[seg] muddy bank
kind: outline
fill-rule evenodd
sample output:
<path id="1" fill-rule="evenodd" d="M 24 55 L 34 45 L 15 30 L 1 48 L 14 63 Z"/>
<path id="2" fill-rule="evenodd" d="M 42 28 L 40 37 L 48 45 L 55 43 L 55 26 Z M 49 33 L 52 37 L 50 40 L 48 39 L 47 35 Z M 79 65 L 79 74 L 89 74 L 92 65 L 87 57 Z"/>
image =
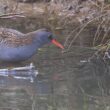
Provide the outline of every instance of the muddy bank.
<path id="1" fill-rule="evenodd" d="M 71 47 L 71 43 L 72 44 L 83 46 L 93 46 L 97 45 L 101 43 L 105 43 L 109 38 L 108 36 L 109 30 L 109 7 L 107 9 L 106 6 L 108 6 L 105 2 L 88 1 L 84 1 L 80 2 L 76 0 L 73 3 L 71 0 L 67 2 L 68 1 L 63 2 L 59 1 L 55 2 L 43 3 L 45 2 L 38 1 L 34 3 L 25 3 L 17 2 L 13 0 L 9 1 L 5 0 L 3 1 L 1 1 L 1 6 L 2 6 L 0 10 L 1 16 L 5 14 L 16 13 L 20 13 L 19 17 L 12 17 L 11 15 L 11 18 L 7 16 L 7 18 L 1 18 L 0 16 L 0 26 L 3 27 L 13 28 L 21 31 L 22 32 L 28 32 L 33 31 L 40 28 L 49 28 L 53 32 L 59 36 L 61 36 L 60 38 L 65 45 L 66 48 Z M 104 3 L 104 10 L 101 11 L 99 8 L 100 8 L 102 3 Z"/>

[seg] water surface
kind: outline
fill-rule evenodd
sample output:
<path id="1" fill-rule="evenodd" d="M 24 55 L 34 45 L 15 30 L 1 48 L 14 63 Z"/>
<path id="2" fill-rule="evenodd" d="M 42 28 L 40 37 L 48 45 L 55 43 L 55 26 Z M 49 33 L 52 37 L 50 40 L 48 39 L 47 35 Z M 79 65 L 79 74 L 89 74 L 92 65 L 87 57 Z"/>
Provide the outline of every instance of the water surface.
<path id="1" fill-rule="evenodd" d="M 66 53 L 62 53 L 61 50 L 53 46 L 52 47 L 47 46 L 40 50 L 38 54 L 28 61 L 16 65 L 19 66 L 26 65 L 33 61 L 35 68 L 39 71 L 39 75 L 34 80 L 34 82 L 30 82 L 29 80 L 17 79 L 14 78 L 9 76 L 10 77 L 0 77 L 0 110 L 74 110 L 83 110 L 81 109 L 88 110 L 97 110 L 97 108 L 105 109 L 104 108 L 105 104 L 109 104 L 104 100 L 108 93 L 107 86 L 108 81 L 107 77 L 108 77 L 105 64 L 99 59 L 95 59 L 95 63 L 94 61 L 90 62 L 87 62 L 89 58 L 93 55 L 94 52 L 95 51 L 89 48 L 73 47 L 70 51 Z M 1 65 L 5 65 L 2 61 Z M 105 71 L 105 75 L 103 74 Z M 102 68 L 99 67 L 101 66 Z"/>

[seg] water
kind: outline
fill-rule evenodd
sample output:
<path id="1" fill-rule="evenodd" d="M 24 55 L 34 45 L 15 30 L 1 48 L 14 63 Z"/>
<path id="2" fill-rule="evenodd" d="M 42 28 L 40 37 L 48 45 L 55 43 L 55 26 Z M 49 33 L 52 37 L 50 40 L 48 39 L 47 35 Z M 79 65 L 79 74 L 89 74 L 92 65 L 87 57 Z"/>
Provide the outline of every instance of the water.
<path id="1" fill-rule="evenodd" d="M 79 110 L 97 110 L 97 108 L 104 109 L 108 107 L 109 107 L 106 97 L 109 93 L 107 89 L 107 84 L 109 80 L 106 78 L 110 75 L 107 75 L 106 66 L 100 59 L 96 59 L 91 62 L 88 62 L 88 59 L 93 55 L 94 51 L 94 50 L 88 48 L 74 47 L 73 46 L 72 50 L 66 53 L 62 53 L 61 50 L 55 47 L 49 47 L 47 46 L 40 50 L 38 54 L 28 61 L 22 63 L 22 65 L 24 65 L 29 64 L 30 60 L 35 66 L 35 70 L 37 69 L 38 70 L 38 74 L 36 78 L 35 77 L 33 82 L 29 81 L 31 80 L 19 79 L 14 78 L 11 76 L 8 77 L 0 76 L 0 110 L 74 110 L 72 109 Z"/>
<path id="2" fill-rule="evenodd" d="M 90 61 L 91 56 L 94 54 L 95 50 L 85 47 L 79 47 L 75 46 L 71 47 L 69 51 L 64 53 L 56 47 L 52 45 L 48 45 L 39 50 L 38 54 L 37 54 L 27 61 L 17 64 L 12 64 L 8 63 L 0 62 L 0 68 L 6 70 L 5 75 L 2 72 L 0 75 L 0 110 L 110 110 L 110 100 L 109 96 L 110 94 L 109 90 L 110 86 L 109 87 L 110 72 L 109 67 L 103 60 L 98 57 L 94 58 Z M 65 38 L 77 27 L 72 24 L 65 25 L 61 21 L 57 23 L 55 21 L 55 25 L 51 23 L 41 15 L 36 17 L 30 13 L 29 16 L 31 16 L 30 18 L 26 17 L 27 18 L 9 19 L 0 19 L 0 23 L 1 27 L 13 28 L 26 33 L 42 27 L 48 27 L 54 29 L 58 24 L 58 27 L 64 25 L 64 30 L 58 33 L 60 34 L 58 40 L 63 43 L 65 42 Z M 88 31 L 89 29 L 85 29 L 87 30 L 81 33 L 81 42 L 77 41 L 79 45 L 84 45 L 86 39 L 86 43 L 90 45 L 91 38 L 93 38 L 95 31 Z M 12 68 L 23 67 L 31 63 L 33 63 L 35 67 L 33 71 L 27 71 L 29 70 L 24 71 L 16 72 L 12 70 Z M 32 6 L 28 7 L 29 4 L 21 4 L 23 9 L 26 8 L 26 12 L 30 10 L 32 13 Z M 33 76 L 36 71 L 38 71 L 38 75 L 34 78 Z M 7 72 L 7 66 L 11 71 Z M 35 13 L 35 15 L 37 11 L 37 7 Z M 90 36 L 90 39 L 87 37 Z M 95 28 L 90 29 L 92 30 Z"/>
<path id="3" fill-rule="evenodd" d="M 12 73 L 14 72 L 10 72 L 11 75 L 7 77 L 8 76 L 0 76 L 0 109 L 7 110 L 7 109 L 12 110 L 17 110 L 15 109 L 22 110 L 39 110 L 58 109 L 68 109 L 69 105 L 69 93 L 68 88 L 69 90 L 69 84 L 71 81 L 69 82 L 70 79 L 69 78 L 71 71 L 73 71 L 71 67 L 66 65 L 71 65 L 69 63 L 71 63 L 68 58 L 68 56 L 64 56 L 61 52 L 61 50 L 57 48 L 54 48 L 55 51 L 54 52 L 52 48 L 47 48 L 47 47 L 40 51 L 39 50 L 39 54 L 34 56 L 29 62 L 25 62 L 23 65 L 27 64 L 31 61 L 33 61 L 33 62 L 36 67 L 34 68 L 36 69 L 40 72 L 39 73 L 36 78 L 35 78 L 33 83 L 29 81 L 31 80 L 20 79 L 14 78 L 15 74 Z M 49 52 L 51 54 L 46 54 Z M 64 63 L 66 62 L 68 63 L 66 64 Z M 72 58 L 70 59 L 73 59 L 73 55 Z M 19 67 L 21 64 L 19 65 L 18 63 Z"/>
<path id="4" fill-rule="evenodd" d="M 110 89 L 109 82 L 110 76 L 109 72 L 110 72 L 108 64 L 107 64 L 99 57 L 92 57 L 95 51 L 94 49 L 84 47 L 72 46 L 68 52 L 63 52 L 58 48 L 52 45 L 48 45 L 39 50 L 38 54 L 37 54 L 27 61 L 17 64 L 12 64 L 8 63 L 0 62 L 0 68 L 4 70 L 0 73 L 0 110 L 83 110 L 81 109 L 88 110 L 105 110 L 105 109 L 109 110 L 109 87 Z M 21 68 L 23 69 L 31 66 L 28 65 L 33 62 L 34 67 L 31 72 L 31 69 L 27 70 L 23 70 L 17 71 Z M 35 72 L 38 72 L 37 76 L 36 76 Z"/>

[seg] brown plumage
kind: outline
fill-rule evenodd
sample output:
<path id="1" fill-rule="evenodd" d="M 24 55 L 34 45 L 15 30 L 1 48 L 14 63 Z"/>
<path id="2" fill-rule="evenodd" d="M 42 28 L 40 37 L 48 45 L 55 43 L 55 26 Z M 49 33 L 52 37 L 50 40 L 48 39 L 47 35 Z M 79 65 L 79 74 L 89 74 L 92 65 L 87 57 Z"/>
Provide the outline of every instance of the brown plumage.
<path id="1" fill-rule="evenodd" d="M 31 44 L 34 39 L 34 36 L 33 38 L 31 34 L 30 36 L 29 32 L 28 34 L 24 34 L 20 32 L 14 30 L 14 31 L 11 29 L 4 28 L 0 28 L 0 44 L 4 44 L 12 47 L 15 46 L 13 47 L 17 47 L 30 44 L 30 42 Z"/>

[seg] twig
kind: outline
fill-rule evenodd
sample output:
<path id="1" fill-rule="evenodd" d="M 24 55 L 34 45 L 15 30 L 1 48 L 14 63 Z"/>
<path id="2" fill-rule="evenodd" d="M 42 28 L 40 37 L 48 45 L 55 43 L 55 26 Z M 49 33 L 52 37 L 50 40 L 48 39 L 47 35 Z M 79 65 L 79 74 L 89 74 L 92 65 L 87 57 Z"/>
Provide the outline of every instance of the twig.
<path id="1" fill-rule="evenodd" d="M 13 10 L 11 11 L 14 12 L 17 10 L 17 9 L 19 5 L 19 4 L 18 0 Z"/>
<path id="2" fill-rule="evenodd" d="M 101 8 L 98 4 L 91 0 L 88 1 L 90 2 L 97 7 L 101 9 Z"/>
<path id="3" fill-rule="evenodd" d="M 104 96 L 102 96 L 104 97 L 91 95 L 87 93 L 86 93 L 84 89 L 79 85 L 79 87 L 82 93 L 87 96 L 91 98 L 98 99 L 100 100 L 102 98 L 106 99 L 110 99 L 109 95 L 108 97 Z"/>
<path id="4" fill-rule="evenodd" d="M 10 13 L 6 14 L 0 15 L 0 19 L 8 18 L 19 17 L 24 17 L 26 16 L 22 15 L 24 13 Z"/>
<path id="5" fill-rule="evenodd" d="M 72 34 L 78 30 L 78 29 L 82 27 L 80 26 L 77 27 L 77 28 L 70 33 L 66 39 L 65 44 L 64 42 L 64 46 L 66 46 L 68 41 Z"/>
<path id="6" fill-rule="evenodd" d="M 68 47 L 67 51 L 68 51 L 73 43 L 79 35 L 84 29 L 86 26 L 95 20 L 96 20 L 102 17 L 107 15 L 107 13 L 103 14 L 89 21 L 83 25 L 83 26 L 75 36 L 72 40 L 69 46 Z"/>
<path id="7" fill-rule="evenodd" d="M 93 46 L 95 46 L 95 43 L 98 39 L 101 32 L 99 33 L 101 26 L 104 22 L 106 20 L 102 20 L 102 21 L 98 26 L 93 40 Z"/>
<path id="8" fill-rule="evenodd" d="M 110 30 L 110 26 L 107 31 L 105 33 L 101 41 L 101 45 L 108 34 Z"/>

